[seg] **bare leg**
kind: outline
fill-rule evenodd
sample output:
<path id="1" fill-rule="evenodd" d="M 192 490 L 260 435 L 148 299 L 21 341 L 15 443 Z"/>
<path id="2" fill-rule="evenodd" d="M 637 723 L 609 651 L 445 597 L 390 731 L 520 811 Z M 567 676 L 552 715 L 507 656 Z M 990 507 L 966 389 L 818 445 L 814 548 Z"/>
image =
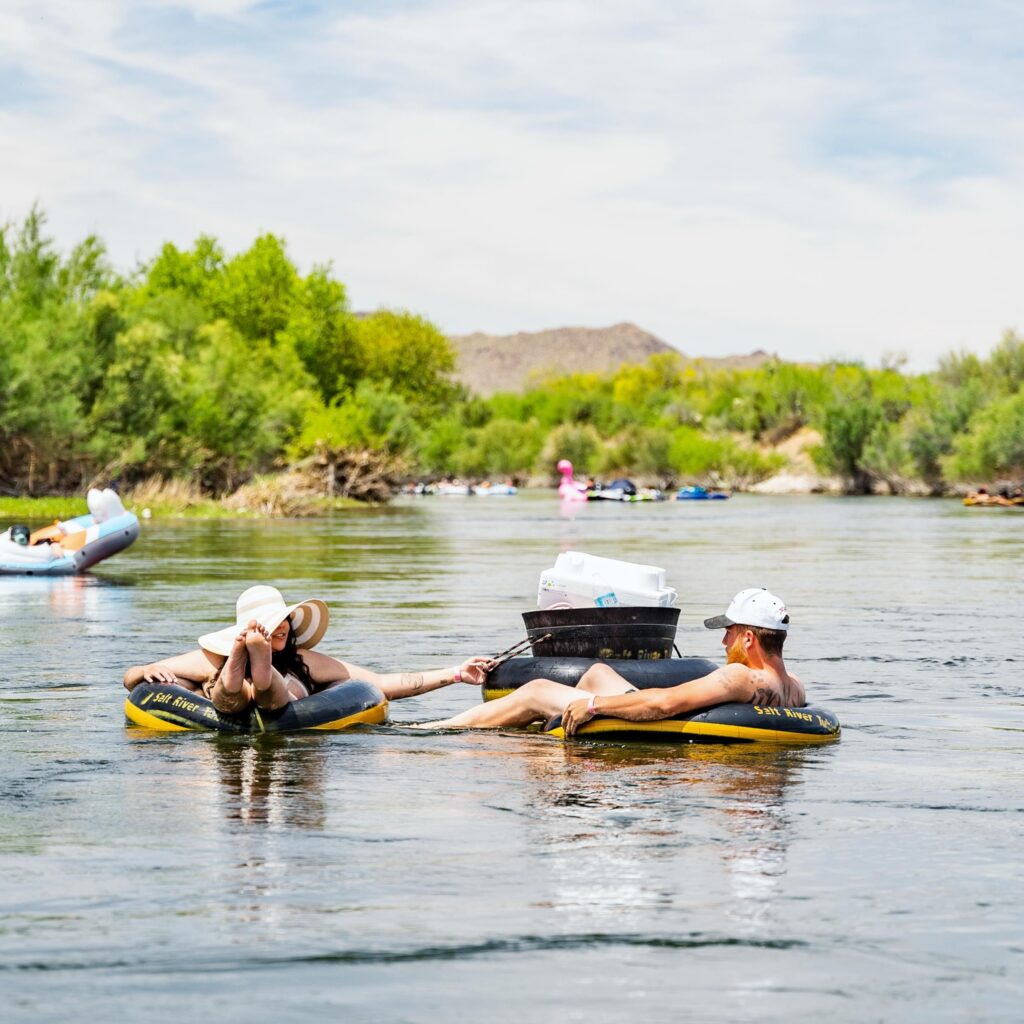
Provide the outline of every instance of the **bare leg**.
<path id="1" fill-rule="evenodd" d="M 490 728 L 527 725 L 538 720 L 546 720 L 563 712 L 568 705 L 582 699 L 581 694 L 615 695 L 625 693 L 634 688 L 622 676 L 605 664 L 595 664 L 585 672 L 575 688 L 545 679 L 532 680 L 505 697 L 479 705 L 450 719 L 422 724 L 421 728 Z"/>
<path id="2" fill-rule="evenodd" d="M 251 689 L 244 678 L 247 653 L 245 641 L 247 631 L 243 630 L 235 639 L 227 659 L 221 669 L 211 694 L 211 700 L 217 710 L 227 713 L 235 713 L 245 709 L 251 699 Z"/>
<path id="3" fill-rule="evenodd" d="M 538 720 L 545 720 L 561 712 L 570 704 L 580 699 L 580 695 L 575 688 L 546 679 L 536 679 L 528 682 L 509 695 L 477 706 L 449 719 L 422 724 L 421 728 L 495 728 L 507 726 L 524 726 Z"/>
<path id="4" fill-rule="evenodd" d="M 576 689 L 599 695 L 619 695 L 635 689 L 627 680 L 608 665 L 601 663 L 595 663 L 585 672 L 576 685 Z"/>
<path id="5" fill-rule="evenodd" d="M 256 703 L 261 709 L 270 710 L 279 708 L 290 702 L 292 698 L 283 678 L 272 666 L 272 650 L 269 638 L 263 628 L 255 624 L 246 632 L 245 646 L 248 652 L 252 684 Z"/>

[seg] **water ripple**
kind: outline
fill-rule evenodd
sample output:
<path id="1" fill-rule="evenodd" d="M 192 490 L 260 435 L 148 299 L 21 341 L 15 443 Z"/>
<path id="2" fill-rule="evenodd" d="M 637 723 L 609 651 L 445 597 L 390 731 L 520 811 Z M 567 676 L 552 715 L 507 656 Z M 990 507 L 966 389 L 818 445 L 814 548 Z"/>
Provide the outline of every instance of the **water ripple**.
<path id="1" fill-rule="evenodd" d="M 367 950 L 353 949 L 314 954 L 223 959 L 207 956 L 197 960 L 132 958 L 87 961 L 67 960 L 27 961 L 19 963 L 0 963 L 0 972 L 46 972 L 96 970 L 109 971 L 131 970 L 134 974 L 150 968 L 154 970 L 205 973 L 263 969 L 305 964 L 380 964 L 446 960 L 463 960 L 487 956 L 589 949 L 604 947 L 637 947 L 655 949 L 690 950 L 720 947 L 734 947 L 782 951 L 809 947 L 809 943 L 795 939 L 763 939 L 695 933 L 679 936 L 597 932 L 546 936 L 524 935 L 447 945 L 431 945 L 394 950 Z"/>

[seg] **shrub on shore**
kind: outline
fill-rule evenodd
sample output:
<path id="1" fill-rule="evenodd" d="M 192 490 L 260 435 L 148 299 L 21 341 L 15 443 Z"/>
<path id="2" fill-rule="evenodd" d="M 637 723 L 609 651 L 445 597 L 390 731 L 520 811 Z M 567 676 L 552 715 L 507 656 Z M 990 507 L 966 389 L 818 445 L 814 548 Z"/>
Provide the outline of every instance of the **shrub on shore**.
<path id="1" fill-rule="evenodd" d="M 21 225 L 0 226 L 0 494 L 80 494 L 91 482 L 117 480 L 124 489 L 154 495 L 142 504 L 195 509 L 202 501 L 250 487 L 264 495 L 267 475 L 308 459 L 383 461 L 376 480 L 334 475 L 326 485 L 375 500 L 401 476 L 458 474 L 553 480 L 555 461 L 568 456 L 581 474 L 630 475 L 669 486 L 683 481 L 742 487 L 780 470 L 785 459 L 769 448 L 805 427 L 820 432 L 819 465 L 859 492 L 885 482 L 890 489 L 939 493 L 971 481 L 1024 474 L 1024 341 L 1007 332 L 988 359 L 952 353 L 933 374 L 906 375 L 892 366 L 874 370 L 850 362 L 808 366 L 772 361 L 750 370 L 713 370 L 670 354 L 604 374 L 575 374 L 538 380 L 524 393 L 475 398 L 450 381 L 455 356 L 445 337 L 423 317 L 392 309 L 359 316 L 350 311 L 344 285 L 323 265 L 303 276 L 289 258 L 283 239 L 265 233 L 243 252 L 229 256 L 212 237 L 202 236 L 186 251 L 169 244 L 129 275 L 115 272 L 99 239 L 91 236 L 63 256 L 44 235 L 45 215 L 34 208 Z M 289 506 L 295 479 L 288 477 L 271 503 Z"/>

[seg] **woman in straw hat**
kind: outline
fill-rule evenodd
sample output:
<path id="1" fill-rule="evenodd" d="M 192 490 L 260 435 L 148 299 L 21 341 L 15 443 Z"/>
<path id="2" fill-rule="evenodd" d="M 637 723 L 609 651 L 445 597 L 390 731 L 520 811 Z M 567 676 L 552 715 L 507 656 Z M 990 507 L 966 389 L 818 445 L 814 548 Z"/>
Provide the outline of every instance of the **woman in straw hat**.
<path id="1" fill-rule="evenodd" d="M 274 709 L 332 685 L 354 678 L 375 684 L 389 700 L 413 696 L 457 682 L 480 685 L 486 677 L 487 658 L 471 658 L 456 667 L 412 673 L 381 674 L 312 650 L 325 634 L 330 616 L 325 602 L 314 598 L 289 606 L 276 588 L 259 584 L 244 591 L 236 603 L 236 622 L 231 626 L 199 637 L 199 649 L 147 665 L 131 667 L 124 675 L 124 686 L 130 690 L 141 682 L 174 684 L 206 694 L 220 711 L 229 713 L 242 710 L 253 702 L 263 709 Z"/>

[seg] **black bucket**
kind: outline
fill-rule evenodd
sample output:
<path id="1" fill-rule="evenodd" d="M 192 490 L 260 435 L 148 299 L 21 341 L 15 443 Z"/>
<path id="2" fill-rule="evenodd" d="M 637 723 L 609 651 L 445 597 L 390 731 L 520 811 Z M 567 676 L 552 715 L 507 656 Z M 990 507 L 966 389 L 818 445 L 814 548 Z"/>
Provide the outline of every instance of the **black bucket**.
<path id="1" fill-rule="evenodd" d="M 616 606 L 575 609 L 548 609 L 524 612 L 523 616 L 534 657 L 581 657 L 603 659 L 654 660 L 671 658 L 679 614 L 678 608 Z M 546 634 L 552 634 L 548 640 L 541 640 Z"/>

